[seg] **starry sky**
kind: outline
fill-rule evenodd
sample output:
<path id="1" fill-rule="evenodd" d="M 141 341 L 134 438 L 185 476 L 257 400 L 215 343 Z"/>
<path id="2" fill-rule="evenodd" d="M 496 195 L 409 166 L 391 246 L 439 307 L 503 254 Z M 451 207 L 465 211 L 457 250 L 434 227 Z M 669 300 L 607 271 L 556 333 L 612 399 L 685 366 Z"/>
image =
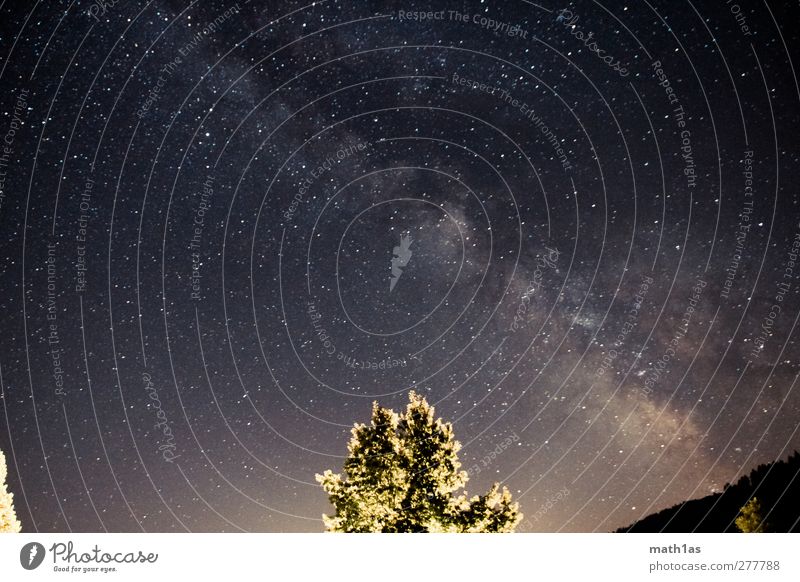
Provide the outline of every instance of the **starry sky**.
<path id="1" fill-rule="evenodd" d="M 496 480 L 508 485 L 526 517 L 517 531 L 610 531 L 672 504 L 719 490 L 756 466 L 799 449 L 800 213 L 798 209 L 800 105 L 797 2 L 574 2 L 256 1 L 0 2 L 0 446 L 8 458 L 9 484 L 24 531 L 320 531 L 329 505 L 313 475 L 341 467 L 352 423 L 367 421 L 373 401 L 399 410 L 414 388 L 454 425 L 471 494 L 484 491 Z"/>

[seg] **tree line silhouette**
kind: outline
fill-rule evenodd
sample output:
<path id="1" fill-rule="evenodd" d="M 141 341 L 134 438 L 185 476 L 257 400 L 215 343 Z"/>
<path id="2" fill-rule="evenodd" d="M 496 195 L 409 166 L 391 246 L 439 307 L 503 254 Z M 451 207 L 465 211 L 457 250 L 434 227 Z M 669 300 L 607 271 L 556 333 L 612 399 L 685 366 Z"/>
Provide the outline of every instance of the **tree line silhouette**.
<path id="1" fill-rule="evenodd" d="M 672 533 L 703 532 L 707 533 L 751 531 L 766 532 L 800 532 L 800 475 L 800 453 L 795 450 L 786 461 L 781 460 L 759 466 L 733 484 L 726 484 L 722 492 L 712 494 L 699 499 L 688 500 L 648 516 L 616 531 L 618 533 L 641 532 L 668 532 Z"/>

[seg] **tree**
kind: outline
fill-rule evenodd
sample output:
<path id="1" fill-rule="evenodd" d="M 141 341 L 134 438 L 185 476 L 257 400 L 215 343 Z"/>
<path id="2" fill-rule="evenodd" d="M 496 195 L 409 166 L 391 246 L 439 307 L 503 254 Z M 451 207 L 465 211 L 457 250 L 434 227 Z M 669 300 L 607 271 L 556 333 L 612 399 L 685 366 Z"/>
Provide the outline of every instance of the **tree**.
<path id="1" fill-rule="evenodd" d="M 469 475 L 461 469 L 457 454 L 461 446 L 454 438 L 452 425 L 434 417 L 434 410 L 423 397 L 411 391 L 406 412 L 399 414 L 374 402 L 370 425 L 355 424 L 348 447 L 349 454 L 344 463 L 345 478 L 328 470 L 316 476 L 337 512 L 334 516 L 322 515 L 328 532 L 512 532 L 522 517 L 508 490 L 496 484 L 484 495 L 468 498 L 466 491 L 459 495 L 453 495 L 466 484 Z"/>
<path id="2" fill-rule="evenodd" d="M 13 504 L 13 494 L 8 492 L 6 484 L 7 468 L 4 454 L 0 449 L 0 533 L 19 533 L 21 530 L 21 525 L 16 516 Z"/>
<path id="3" fill-rule="evenodd" d="M 766 529 L 766 525 L 763 520 L 761 512 L 761 504 L 757 497 L 752 497 L 741 509 L 739 516 L 736 518 L 735 523 L 741 532 L 748 533 L 763 533 Z"/>

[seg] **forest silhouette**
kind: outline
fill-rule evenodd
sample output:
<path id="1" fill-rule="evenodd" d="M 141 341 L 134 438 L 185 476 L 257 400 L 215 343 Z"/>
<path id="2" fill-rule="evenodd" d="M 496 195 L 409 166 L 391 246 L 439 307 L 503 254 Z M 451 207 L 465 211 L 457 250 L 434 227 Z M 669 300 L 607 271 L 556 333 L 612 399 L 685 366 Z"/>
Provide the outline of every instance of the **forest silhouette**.
<path id="1" fill-rule="evenodd" d="M 787 459 L 760 465 L 751 471 L 749 475 L 742 476 L 735 484 L 726 484 L 721 492 L 698 499 L 688 500 L 648 516 L 616 531 L 620 533 L 649 532 L 664 532 L 677 533 L 698 532 L 711 533 L 718 532 L 729 533 L 740 532 L 735 522 L 742 509 L 753 497 L 758 499 L 763 532 L 800 532 L 800 454 L 795 450 Z"/>

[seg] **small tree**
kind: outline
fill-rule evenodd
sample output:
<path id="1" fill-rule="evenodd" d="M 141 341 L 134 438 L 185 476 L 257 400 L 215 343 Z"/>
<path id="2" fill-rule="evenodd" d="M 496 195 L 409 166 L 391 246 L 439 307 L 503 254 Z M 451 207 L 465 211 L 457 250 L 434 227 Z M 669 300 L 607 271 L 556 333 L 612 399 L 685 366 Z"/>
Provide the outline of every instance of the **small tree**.
<path id="1" fill-rule="evenodd" d="M 8 492 L 6 484 L 7 468 L 4 454 L 0 449 L 0 533 L 19 533 L 21 530 L 21 525 L 16 516 L 13 504 L 13 494 Z"/>
<path id="2" fill-rule="evenodd" d="M 752 497 L 741 509 L 739 515 L 734 522 L 741 532 L 748 533 L 763 533 L 766 529 L 766 525 L 763 520 L 761 512 L 761 505 L 757 497 Z"/>
<path id="3" fill-rule="evenodd" d="M 412 390 L 406 412 L 400 414 L 374 403 L 370 425 L 355 424 L 344 465 L 345 478 L 328 470 L 316 476 L 336 510 L 335 516 L 322 515 L 328 532 L 512 532 L 522 518 L 507 489 L 496 484 L 485 495 L 468 498 L 466 492 L 454 495 L 468 480 L 467 472 L 461 471 L 457 453 L 461 446 L 454 438 L 452 425 L 434 417 L 434 408 Z"/>

